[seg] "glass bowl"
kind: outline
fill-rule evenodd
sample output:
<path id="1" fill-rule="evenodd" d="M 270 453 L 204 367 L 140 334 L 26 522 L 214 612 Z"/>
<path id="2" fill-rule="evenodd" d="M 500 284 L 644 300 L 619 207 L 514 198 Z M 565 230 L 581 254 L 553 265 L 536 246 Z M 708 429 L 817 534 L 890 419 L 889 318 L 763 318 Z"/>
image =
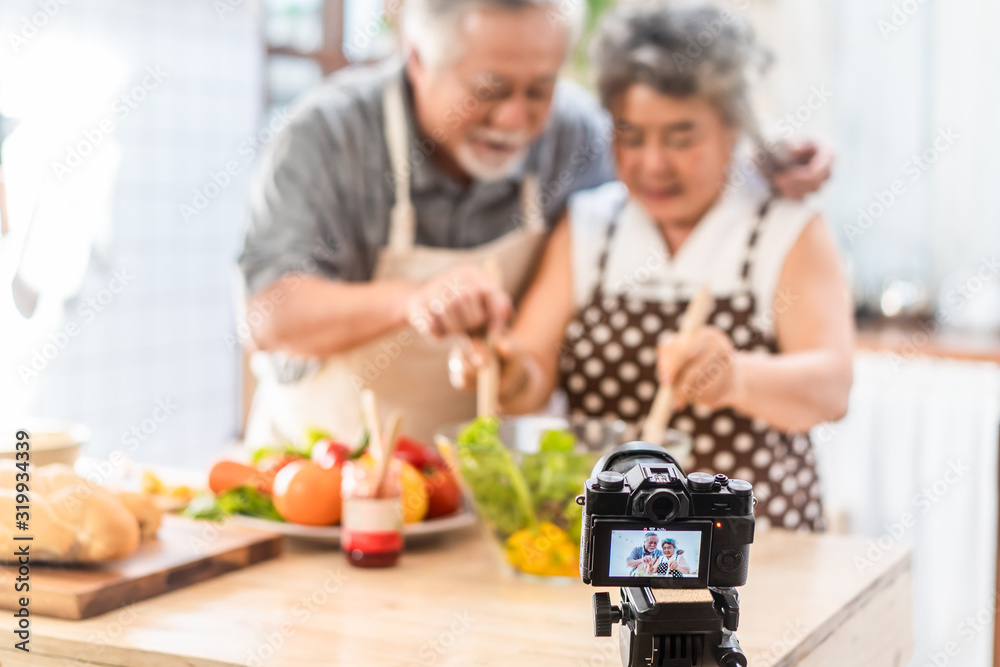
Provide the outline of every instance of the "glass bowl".
<path id="1" fill-rule="evenodd" d="M 442 429 L 440 436 L 448 441 L 452 458 L 477 511 L 496 540 L 508 565 L 517 573 L 547 578 L 578 578 L 581 508 L 576 501 L 599 458 L 618 445 L 634 440 L 632 428 L 623 421 L 594 418 L 566 418 L 543 416 L 527 416 L 500 420 L 490 419 Z M 685 433 L 668 429 L 663 445 L 681 464 L 691 451 L 691 438 Z"/>

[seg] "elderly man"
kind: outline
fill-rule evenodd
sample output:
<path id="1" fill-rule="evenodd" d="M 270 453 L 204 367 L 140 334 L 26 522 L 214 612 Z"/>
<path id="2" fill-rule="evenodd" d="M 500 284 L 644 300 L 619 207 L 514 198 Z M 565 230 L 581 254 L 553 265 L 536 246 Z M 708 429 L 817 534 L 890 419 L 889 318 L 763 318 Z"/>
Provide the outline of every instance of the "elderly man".
<path id="1" fill-rule="evenodd" d="M 531 270 L 549 224 L 557 218 L 570 194 L 614 178 L 608 155 L 609 123 L 595 101 L 582 89 L 557 77 L 581 23 L 564 8 L 583 5 L 555 0 L 407 0 L 402 21 L 405 62 L 345 69 L 297 104 L 290 124 L 265 153 L 252 205 L 252 218 L 240 264 L 245 277 L 253 344 L 268 354 L 256 354 L 253 366 L 259 382 L 246 438 L 252 443 L 301 438 L 307 427 L 319 427 L 349 441 L 360 433 L 359 391 L 366 386 L 374 390 L 382 411 L 401 410 L 406 432 L 426 440 L 438 426 L 474 416 L 474 398 L 452 389 L 447 377 L 448 337 L 503 327 Z M 796 193 L 816 189 L 829 172 L 829 157 L 821 152 L 775 185 Z"/>
<path id="2" fill-rule="evenodd" d="M 648 570 L 659 558 L 663 556 L 663 552 L 657 548 L 658 538 L 656 532 L 648 532 L 644 535 L 643 544 L 634 548 L 630 553 L 626 559 L 626 566 L 630 568 L 640 568 L 644 573 L 651 574 Z"/>

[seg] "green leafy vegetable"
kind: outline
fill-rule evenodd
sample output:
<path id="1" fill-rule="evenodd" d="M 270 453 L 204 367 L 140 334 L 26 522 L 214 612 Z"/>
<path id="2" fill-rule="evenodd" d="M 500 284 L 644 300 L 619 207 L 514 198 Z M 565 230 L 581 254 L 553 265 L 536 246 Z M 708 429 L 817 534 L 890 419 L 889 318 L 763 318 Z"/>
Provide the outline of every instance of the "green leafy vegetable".
<path id="1" fill-rule="evenodd" d="M 278 446 L 266 446 L 260 447 L 253 451 L 251 455 L 251 463 L 256 464 L 270 456 L 288 455 L 296 457 L 306 458 L 310 457 L 312 447 L 314 443 L 310 443 L 306 446 L 300 447 L 290 443 Z"/>
<path id="2" fill-rule="evenodd" d="M 238 514 L 278 521 L 284 521 L 273 505 L 271 498 L 252 487 L 246 486 L 241 486 L 218 495 L 204 494 L 195 497 L 183 512 L 183 515 L 196 519 L 219 520 L 231 515 Z"/>
<path id="3" fill-rule="evenodd" d="M 521 455 L 519 466 L 511 452 L 499 439 L 499 421 L 493 418 L 479 418 L 468 425 L 458 434 L 457 453 L 462 474 L 467 484 L 472 490 L 481 513 L 504 537 L 542 522 L 550 522 L 566 531 L 571 539 L 578 543 L 582 510 L 575 502 L 576 495 L 581 494 L 596 457 L 593 453 L 576 453 L 576 436 L 564 430 L 547 431 L 540 440 L 538 453 Z"/>
<path id="4" fill-rule="evenodd" d="M 491 417 L 481 417 L 468 424 L 459 434 L 457 440 L 457 452 L 461 473 L 472 490 L 478 507 L 486 520 L 493 524 L 500 533 L 506 536 L 536 523 L 531 495 L 527 484 L 511 455 L 499 438 L 499 420 Z"/>

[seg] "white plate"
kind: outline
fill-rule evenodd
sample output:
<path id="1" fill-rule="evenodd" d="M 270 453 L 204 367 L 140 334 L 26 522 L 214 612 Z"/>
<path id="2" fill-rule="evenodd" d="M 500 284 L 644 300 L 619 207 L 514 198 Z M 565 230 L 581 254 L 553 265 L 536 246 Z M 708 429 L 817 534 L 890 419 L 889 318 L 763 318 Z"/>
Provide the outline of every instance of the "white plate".
<path id="1" fill-rule="evenodd" d="M 262 530 L 280 533 L 288 537 L 333 545 L 339 544 L 341 532 L 340 526 L 325 526 L 319 527 L 275 521 L 241 515 L 233 515 L 226 520 L 245 526 Z M 476 523 L 477 516 L 465 506 L 461 510 L 452 515 L 404 525 L 404 534 L 406 538 L 437 535 L 465 528 Z"/>

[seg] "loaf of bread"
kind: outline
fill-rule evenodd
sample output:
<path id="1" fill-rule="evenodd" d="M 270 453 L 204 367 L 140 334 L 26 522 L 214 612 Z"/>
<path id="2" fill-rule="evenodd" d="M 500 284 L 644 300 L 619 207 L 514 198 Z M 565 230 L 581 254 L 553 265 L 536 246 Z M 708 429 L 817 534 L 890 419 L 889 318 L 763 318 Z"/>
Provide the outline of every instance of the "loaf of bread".
<path id="1" fill-rule="evenodd" d="M 25 533 L 15 527 L 17 469 L 13 461 L 0 459 L 0 553 L 11 554 L 16 551 L 15 535 L 29 534 L 33 536 L 31 551 L 35 561 L 92 563 L 120 559 L 134 552 L 143 537 L 153 537 L 163 516 L 154 505 L 140 494 L 122 493 L 116 494 L 76 475 L 67 465 L 55 464 L 32 470 L 30 482 L 30 530 Z"/>

